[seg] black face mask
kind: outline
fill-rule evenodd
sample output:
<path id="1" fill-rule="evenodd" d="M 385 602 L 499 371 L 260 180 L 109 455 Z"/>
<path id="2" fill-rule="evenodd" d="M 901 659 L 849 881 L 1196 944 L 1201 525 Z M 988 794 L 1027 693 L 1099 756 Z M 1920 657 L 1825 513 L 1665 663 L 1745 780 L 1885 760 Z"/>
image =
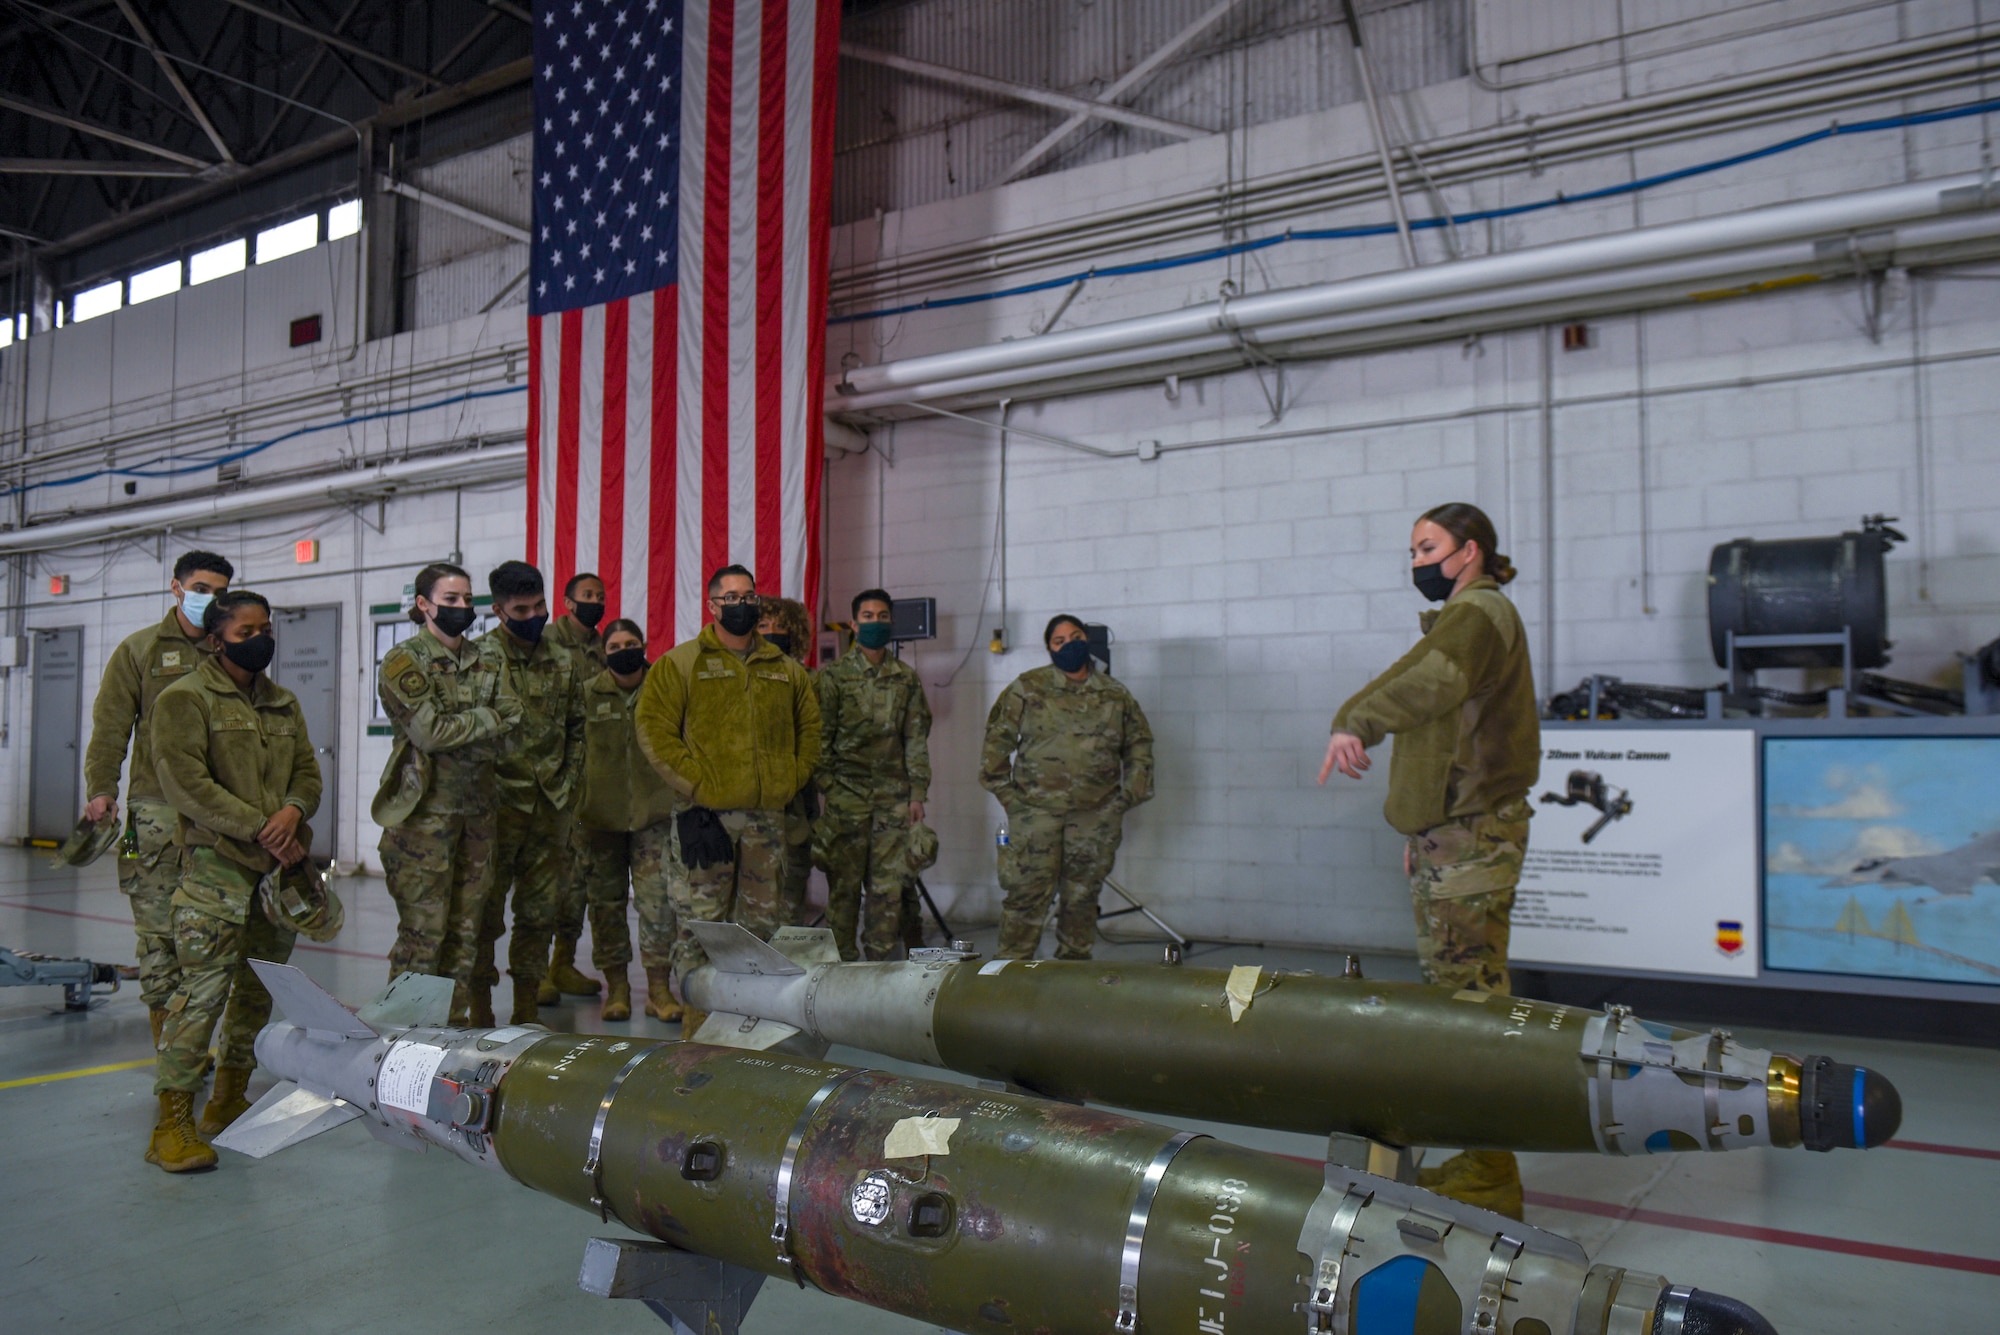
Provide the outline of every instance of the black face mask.
<path id="1" fill-rule="evenodd" d="M 792 638 L 789 634 L 782 632 L 770 632 L 763 637 L 766 641 L 779 649 L 781 653 L 791 654 L 792 646 Z"/>
<path id="2" fill-rule="evenodd" d="M 578 622 L 589 628 L 595 629 L 602 619 L 605 611 L 605 604 L 597 602 L 574 603 L 572 613 Z"/>
<path id="3" fill-rule="evenodd" d="M 265 633 L 253 637 L 247 640 L 223 643 L 221 651 L 232 664 L 250 673 L 259 673 L 267 669 L 275 656 L 275 641 L 272 635 Z"/>
<path id="4" fill-rule="evenodd" d="M 539 643 L 549 619 L 547 615 L 543 615 L 517 620 L 509 618 L 503 618 L 504 623 L 510 632 L 523 641 L 530 644 Z"/>
<path id="5" fill-rule="evenodd" d="M 1454 590 L 1456 580 L 1444 574 L 1442 568 L 1444 561 L 1457 552 L 1448 553 L 1445 558 L 1431 564 L 1412 568 L 1412 581 L 1418 592 L 1431 601 L 1437 602 L 1447 600 Z"/>
<path id="6" fill-rule="evenodd" d="M 614 673 L 626 677 L 644 671 L 648 665 L 645 649 L 641 646 L 633 646 L 607 653 L 606 658 L 607 667 Z"/>
<path id="7" fill-rule="evenodd" d="M 722 629 L 733 636 L 744 636 L 754 631 L 758 622 L 762 619 L 762 610 L 756 603 L 744 603 L 724 604 L 718 616 L 718 623 Z"/>
<path id="8" fill-rule="evenodd" d="M 474 608 L 458 606 L 442 606 L 435 609 L 432 618 L 433 629 L 439 634 L 451 638 L 459 638 L 474 624 L 478 614 Z"/>
<path id="9" fill-rule="evenodd" d="M 1088 642 L 1080 639 L 1069 641 L 1061 647 L 1051 651 L 1052 663 L 1065 673 L 1073 673 L 1082 669 L 1089 662 L 1090 652 Z"/>

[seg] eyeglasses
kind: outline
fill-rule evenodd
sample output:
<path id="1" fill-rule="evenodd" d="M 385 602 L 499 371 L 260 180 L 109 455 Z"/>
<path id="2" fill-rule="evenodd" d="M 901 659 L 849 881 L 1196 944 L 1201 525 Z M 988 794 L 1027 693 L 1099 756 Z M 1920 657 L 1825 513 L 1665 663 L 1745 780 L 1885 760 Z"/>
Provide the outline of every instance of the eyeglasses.
<path id="1" fill-rule="evenodd" d="M 761 604 L 760 596 L 754 592 L 745 594 L 732 592 L 712 596 L 711 601 L 721 606 L 728 606 L 747 605 L 756 606 Z"/>

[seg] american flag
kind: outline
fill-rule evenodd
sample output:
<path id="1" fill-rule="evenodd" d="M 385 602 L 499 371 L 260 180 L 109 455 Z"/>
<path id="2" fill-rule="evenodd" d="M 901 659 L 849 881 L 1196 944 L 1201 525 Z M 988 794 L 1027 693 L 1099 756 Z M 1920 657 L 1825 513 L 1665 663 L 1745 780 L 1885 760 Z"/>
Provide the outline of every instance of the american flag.
<path id="1" fill-rule="evenodd" d="M 596 570 L 607 584 L 607 615 L 639 619 L 654 653 L 695 634 L 705 618 L 704 579 L 713 568 L 737 561 L 756 572 L 759 590 L 818 602 L 824 345 L 832 122 L 839 0 L 542 0 L 535 13 L 534 235 L 530 273 L 527 549 L 558 589 L 578 570 Z"/>

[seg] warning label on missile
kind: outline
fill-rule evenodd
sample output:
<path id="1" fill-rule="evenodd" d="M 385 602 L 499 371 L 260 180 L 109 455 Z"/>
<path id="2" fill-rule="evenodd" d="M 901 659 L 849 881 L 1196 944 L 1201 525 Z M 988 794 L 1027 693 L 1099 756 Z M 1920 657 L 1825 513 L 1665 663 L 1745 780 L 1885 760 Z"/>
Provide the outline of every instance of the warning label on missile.
<path id="1" fill-rule="evenodd" d="M 1723 920 L 1755 924 L 1758 880 L 1754 733 L 1747 729 L 1701 728 L 1658 730 L 1588 724 L 1570 728 L 1545 727 L 1542 769 L 1529 798 L 1535 812 L 1512 917 L 1511 955 L 1516 960 L 1600 969 L 1754 977 L 1757 971 L 1755 946 L 1731 952 L 1717 950 L 1716 923 Z"/>
<path id="2" fill-rule="evenodd" d="M 427 1113 L 431 1083 L 446 1054 L 445 1049 L 414 1042 L 402 1042 L 393 1045 L 382 1063 L 377 1081 L 377 1102 L 384 1106 L 423 1115 Z"/>

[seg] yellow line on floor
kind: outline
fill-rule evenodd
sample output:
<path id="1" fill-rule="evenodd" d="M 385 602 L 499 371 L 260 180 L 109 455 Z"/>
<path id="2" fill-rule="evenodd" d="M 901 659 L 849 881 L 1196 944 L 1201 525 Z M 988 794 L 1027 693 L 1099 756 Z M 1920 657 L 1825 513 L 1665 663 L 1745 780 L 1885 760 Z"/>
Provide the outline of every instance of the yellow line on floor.
<path id="1" fill-rule="evenodd" d="M 155 1065 L 155 1058 L 147 1058 L 16 1079 L 0 1081 L 0 1090 L 41 1084 L 70 1079 L 131 1070 Z"/>

